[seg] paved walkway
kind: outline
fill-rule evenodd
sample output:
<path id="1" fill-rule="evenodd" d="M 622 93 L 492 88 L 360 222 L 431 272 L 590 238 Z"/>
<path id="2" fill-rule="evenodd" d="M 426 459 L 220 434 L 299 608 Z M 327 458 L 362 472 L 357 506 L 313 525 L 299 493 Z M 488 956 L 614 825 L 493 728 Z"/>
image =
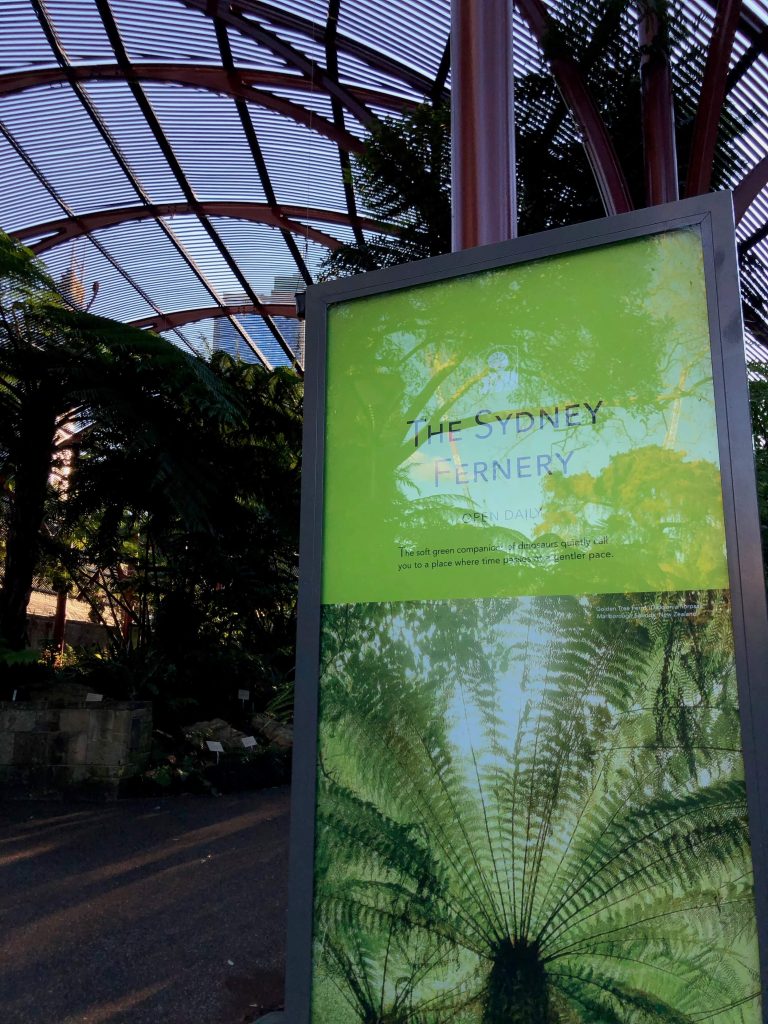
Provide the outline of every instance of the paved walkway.
<path id="1" fill-rule="evenodd" d="M 122 801 L 109 805 L 18 803 L 0 804 L 0 1016 L 3 1024 L 243 1024 L 282 1002 L 287 881 L 288 789 L 282 788 L 228 797 Z"/>

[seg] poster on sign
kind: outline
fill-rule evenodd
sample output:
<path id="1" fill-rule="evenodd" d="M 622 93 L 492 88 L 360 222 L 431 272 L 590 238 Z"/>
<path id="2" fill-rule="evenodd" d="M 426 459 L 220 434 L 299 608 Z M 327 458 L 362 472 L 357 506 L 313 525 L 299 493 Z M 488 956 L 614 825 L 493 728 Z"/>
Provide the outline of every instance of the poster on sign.
<path id="1" fill-rule="evenodd" d="M 730 199 L 718 194 L 320 286 L 308 293 L 307 411 L 296 733 L 294 812 L 287 1004 L 289 1024 L 419 1021 L 428 1024 L 595 1024 L 657 1020 L 757 1024 L 762 1020 L 760 951 L 765 921 L 765 826 L 754 737 L 765 733 L 765 612 Z"/>

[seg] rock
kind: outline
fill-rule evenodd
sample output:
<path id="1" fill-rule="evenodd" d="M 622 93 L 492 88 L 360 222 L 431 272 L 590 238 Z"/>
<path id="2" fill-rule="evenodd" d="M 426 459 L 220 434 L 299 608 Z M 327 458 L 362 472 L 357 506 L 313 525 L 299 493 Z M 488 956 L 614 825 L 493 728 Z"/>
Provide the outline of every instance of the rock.
<path id="1" fill-rule="evenodd" d="M 251 720 L 254 728 L 257 732 L 275 746 L 285 749 L 290 749 L 293 744 L 293 732 L 292 727 L 280 722 L 265 713 L 258 713 L 253 716 Z"/>
<path id="2" fill-rule="evenodd" d="M 229 747 L 242 749 L 241 739 L 246 735 L 232 726 L 221 718 L 216 718 L 209 721 L 202 721 L 188 727 L 184 731 L 188 740 L 202 747 L 207 739 L 220 742 L 225 748 Z"/>

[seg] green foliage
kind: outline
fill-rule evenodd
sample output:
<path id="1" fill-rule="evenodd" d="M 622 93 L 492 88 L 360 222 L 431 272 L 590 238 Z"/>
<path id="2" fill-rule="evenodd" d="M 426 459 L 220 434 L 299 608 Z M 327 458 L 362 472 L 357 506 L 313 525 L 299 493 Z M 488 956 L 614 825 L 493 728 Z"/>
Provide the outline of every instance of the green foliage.
<path id="1" fill-rule="evenodd" d="M 109 424 L 94 425 L 71 480 L 69 494 L 48 550 L 65 565 L 77 588 L 111 630 L 114 649 L 131 673 L 133 695 L 154 697 L 171 721 L 231 712 L 228 699 L 239 688 L 248 688 L 259 707 L 271 700 L 292 669 L 295 621 L 302 388 L 297 375 L 281 370 L 271 373 L 218 353 L 209 369 L 231 412 L 226 418 L 211 416 L 188 391 L 176 395 L 165 424 L 162 448 L 144 432 L 123 439 Z M 228 680 L 224 694 L 216 683 Z"/>
<path id="2" fill-rule="evenodd" d="M 196 794 L 212 796 L 285 784 L 290 778 L 290 753 L 267 746 L 222 754 L 219 763 L 215 763 L 211 755 L 186 747 L 182 748 L 174 741 L 172 751 L 154 758 L 149 767 L 139 775 L 125 781 L 121 789 L 121 796 L 162 796 L 188 794 Z"/>
<path id="3" fill-rule="evenodd" d="M 38 652 L 30 650 L 15 650 L 8 647 L 0 639 L 0 665 L 4 666 L 25 665 L 30 665 L 35 664 L 40 660 Z"/>
<path id="4" fill-rule="evenodd" d="M 230 418 L 232 411 L 209 368 L 157 336 L 79 310 L 67 308 L 29 252 L 2 235 L 0 239 L 0 477 L 3 483 L 4 570 L 0 601 L 0 632 L 11 646 L 19 650 L 25 644 L 25 613 L 34 573 L 40 563 L 50 510 L 61 505 L 65 487 L 51 487 L 51 472 L 65 470 L 74 450 L 86 452 L 91 433 L 101 428 L 127 446 L 140 436 L 145 450 L 155 450 L 154 485 L 179 492 L 186 484 L 184 469 L 191 461 L 183 449 L 172 450 L 164 441 L 179 412 L 173 397 L 182 394 L 204 414 Z"/>
<path id="5" fill-rule="evenodd" d="M 326 276 L 331 277 L 361 272 L 442 253 L 450 250 L 450 109 L 444 104 L 435 107 L 425 104 L 408 113 L 400 120 L 383 119 L 372 128 L 365 150 L 355 159 L 354 168 L 356 189 L 365 206 L 382 225 L 383 232 L 366 240 L 364 245 L 352 244 L 344 245 L 330 254 L 325 265 Z"/>
<path id="6" fill-rule="evenodd" d="M 675 2 L 638 5 L 625 0 L 588 0 L 580 5 L 560 1 L 548 6 L 555 25 L 544 48 L 544 58 L 539 69 L 523 76 L 516 85 L 519 228 L 521 234 L 604 216 L 595 181 L 577 129 L 552 76 L 548 61 L 562 53 L 575 61 L 612 140 L 636 207 L 645 206 L 645 174 L 641 123 L 640 55 L 637 38 L 638 8 L 651 6 L 661 16 L 660 42 L 671 69 L 675 108 L 675 138 L 680 195 L 685 195 L 693 128 L 706 59 L 706 45 L 696 38 L 682 4 Z M 745 135 L 758 116 L 756 111 L 742 117 L 728 97 L 721 115 L 711 188 L 722 189 L 748 168 L 734 140 Z"/>
<path id="7" fill-rule="evenodd" d="M 758 503 L 764 551 L 768 550 L 768 363 L 750 363 L 749 368 L 750 374 L 749 387 L 753 437 L 757 484 Z"/>
<path id="8" fill-rule="evenodd" d="M 280 693 L 285 704 L 294 657 L 302 387 L 299 378 L 288 370 L 266 371 L 217 354 L 210 364 L 194 359 L 157 336 L 67 307 L 30 253 L 0 235 L 0 534 L 4 563 L 0 628 L 13 651 L 23 649 L 26 607 L 34 573 L 88 603 L 110 638 L 112 652 L 84 652 L 59 663 L 59 674 L 115 698 L 153 698 L 157 722 L 173 731 L 183 722 L 223 713 L 233 721 L 242 710 L 235 698 L 238 687 L 250 689 L 255 706 L 262 707 Z M 66 483 L 52 482 L 52 471 Z"/>
<path id="9" fill-rule="evenodd" d="M 328 608 L 324 614 L 316 896 L 316 1020 L 488 1024 L 687 1024 L 711 1016 L 725 1024 L 757 1023 L 759 986 L 746 814 L 727 597 L 716 593 L 474 601 Z"/>

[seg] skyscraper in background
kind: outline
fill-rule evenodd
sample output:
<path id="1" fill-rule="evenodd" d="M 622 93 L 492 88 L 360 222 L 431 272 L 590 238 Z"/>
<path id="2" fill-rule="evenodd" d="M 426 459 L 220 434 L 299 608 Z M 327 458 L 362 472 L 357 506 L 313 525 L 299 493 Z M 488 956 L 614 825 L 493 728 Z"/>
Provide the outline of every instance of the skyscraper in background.
<path id="1" fill-rule="evenodd" d="M 249 336 L 273 366 L 289 365 L 289 360 L 260 315 L 251 313 L 237 315 L 237 318 Z M 213 335 L 213 351 L 225 351 L 233 357 L 248 363 L 259 362 L 258 358 L 227 317 L 220 317 L 215 321 Z M 304 282 L 300 275 L 279 275 L 274 278 L 272 293 L 262 297 L 265 303 L 293 304 L 296 291 L 304 288 Z M 296 318 L 279 316 L 272 318 L 291 349 L 296 352 L 303 363 L 304 352 L 304 322 Z M 247 304 L 248 300 L 245 295 L 227 294 L 224 301 L 231 305 Z"/>
<path id="2" fill-rule="evenodd" d="M 59 289 L 66 302 L 76 309 L 85 309 L 84 261 L 77 262 L 77 240 L 71 244 L 70 257 L 70 265 L 62 274 L 59 279 Z"/>

